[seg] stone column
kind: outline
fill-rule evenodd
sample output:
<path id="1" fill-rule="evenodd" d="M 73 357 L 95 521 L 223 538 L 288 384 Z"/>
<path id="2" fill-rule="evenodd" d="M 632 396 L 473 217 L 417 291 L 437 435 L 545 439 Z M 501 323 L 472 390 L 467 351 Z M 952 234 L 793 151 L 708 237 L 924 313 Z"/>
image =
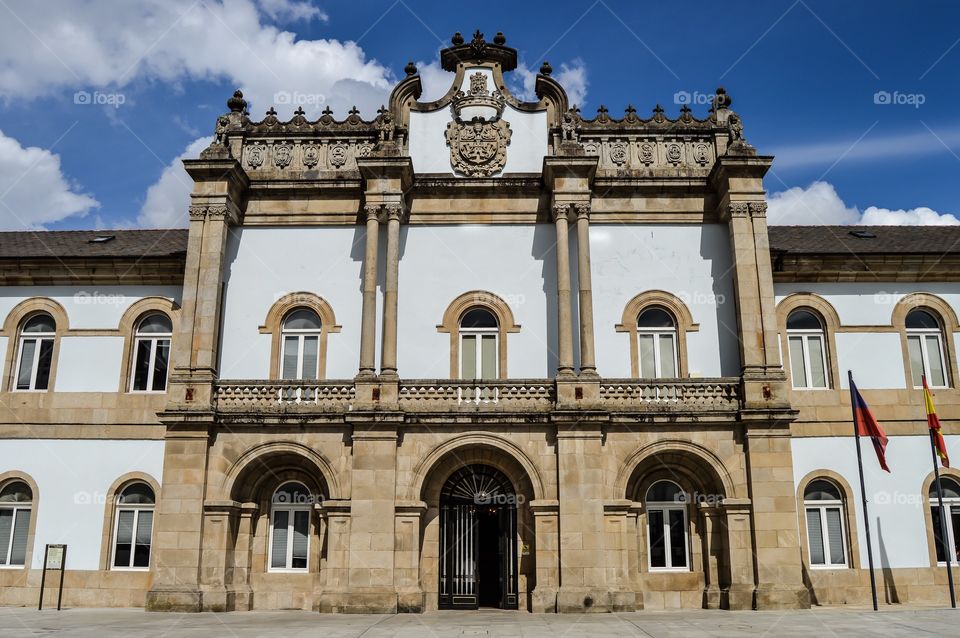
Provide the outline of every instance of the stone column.
<path id="1" fill-rule="evenodd" d="M 243 503 L 239 508 L 231 573 L 228 579 L 227 592 L 228 609 L 232 610 L 243 611 L 252 609 L 252 591 L 250 585 L 251 556 L 253 539 L 255 531 L 254 523 L 259 513 L 259 509 L 256 503 Z"/>
<path id="2" fill-rule="evenodd" d="M 232 501 L 209 501 L 204 504 L 204 519 L 200 577 L 200 583 L 202 594 L 202 611 L 229 611 L 227 596 L 227 587 L 228 579 L 227 568 L 233 553 L 232 545 L 235 541 L 235 533 L 233 528 L 240 505 Z"/>
<path id="3" fill-rule="evenodd" d="M 399 250 L 402 207 L 394 204 L 386 206 L 387 230 L 386 273 L 384 295 L 382 344 L 380 372 L 382 376 L 397 377 L 397 319 Z"/>
<path id="4" fill-rule="evenodd" d="M 359 371 L 359 376 L 372 377 L 376 375 L 375 349 L 376 331 L 376 292 L 378 269 L 379 212 L 382 207 L 378 204 L 367 204 L 364 208 L 366 216 L 366 226 L 362 305 L 361 336 Z"/>
<path id="5" fill-rule="evenodd" d="M 558 375 L 564 375 L 568 376 L 573 374 L 572 324 L 571 311 L 571 296 L 568 229 L 569 204 L 558 204 L 554 205 L 553 213 L 556 232 L 557 297 L 558 313 Z"/>
<path id="6" fill-rule="evenodd" d="M 596 375 L 592 294 L 589 225 L 590 203 L 586 202 L 576 204 L 575 209 L 577 216 L 579 303 L 580 374 L 588 376 Z"/>
<path id="7" fill-rule="evenodd" d="M 551 500 L 535 500 L 528 503 L 534 518 L 536 583 L 532 595 L 531 612 L 552 613 L 556 611 L 560 572 L 559 533 L 559 501 Z"/>
<path id="8" fill-rule="evenodd" d="M 424 611 L 424 595 L 420 582 L 420 542 L 421 520 L 427 509 L 427 504 L 421 501 L 397 503 L 396 508 L 395 531 L 395 582 L 398 600 L 397 604 L 398 612 L 417 613 Z"/>
<path id="9" fill-rule="evenodd" d="M 628 526 L 627 531 L 628 535 L 627 542 L 629 581 L 633 589 L 636 593 L 636 609 L 643 609 L 643 602 L 642 593 L 640 590 L 640 555 L 639 550 L 640 518 L 640 514 L 642 510 L 642 503 L 632 502 L 627 513 Z"/>

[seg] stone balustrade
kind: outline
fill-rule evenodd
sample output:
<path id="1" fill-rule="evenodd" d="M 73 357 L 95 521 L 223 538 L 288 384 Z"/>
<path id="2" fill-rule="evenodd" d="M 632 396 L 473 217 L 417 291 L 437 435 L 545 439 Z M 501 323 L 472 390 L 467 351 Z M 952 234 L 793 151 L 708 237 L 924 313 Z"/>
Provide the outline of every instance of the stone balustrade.
<path id="1" fill-rule="evenodd" d="M 556 382 L 552 379 L 477 380 L 437 379 L 409 379 L 399 381 L 397 398 L 398 410 L 408 412 L 495 411 L 548 412 L 557 406 Z M 706 378 L 702 379 L 602 379 L 599 391 L 600 402 L 590 408 L 614 411 L 691 412 L 737 411 L 740 404 L 740 386 L 738 378 Z M 217 383 L 215 395 L 216 406 L 219 410 L 248 412 L 285 410 L 322 411 L 347 411 L 353 409 L 356 394 L 353 380 L 291 381 L 269 380 L 224 380 Z"/>

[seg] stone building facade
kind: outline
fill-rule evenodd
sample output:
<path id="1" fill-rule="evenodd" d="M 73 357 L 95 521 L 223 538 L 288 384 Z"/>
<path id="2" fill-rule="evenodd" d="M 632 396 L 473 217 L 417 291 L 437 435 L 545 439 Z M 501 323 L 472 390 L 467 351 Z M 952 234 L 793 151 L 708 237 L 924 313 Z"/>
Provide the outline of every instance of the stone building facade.
<path id="1" fill-rule="evenodd" d="M 440 52 L 451 88 L 435 101 L 421 101 L 421 79 L 412 63 L 374 119 L 332 116 L 252 119 L 239 90 L 217 121 L 214 143 L 184 166 L 194 181 L 187 231 L 0 233 L 0 346 L 6 353 L 0 399 L 0 604 L 36 604 L 45 543 L 66 543 L 65 604 L 189 611 L 299 608 L 333 612 L 405 612 L 486 606 L 548 612 L 676 608 L 779 609 L 870 600 L 845 370 L 849 368 L 890 435 L 891 476 L 866 470 L 882 597 L 887 603 L 946 601 L 944 559 L 960 541 L 960 490 L 946 505 L 957 531 L 938 541 L 919 373 L 932 379 L 949 446 L 957 441 L 958 233 L 923 229 L 767 228 L 763 178 L 773 161 L 748 143 L 730 97 L 719 88 L 704 120 L 685 108 L 672 120 L 658 105 L 646 119 L 629 106 L 620 119 L 601 106 L 592 120 L 579 113 L 545 62 L 536 78 L 536 102 L 518 101 L 505 80 L 518 58 L 500 33 L 489 42 L 479 33 Z"/>

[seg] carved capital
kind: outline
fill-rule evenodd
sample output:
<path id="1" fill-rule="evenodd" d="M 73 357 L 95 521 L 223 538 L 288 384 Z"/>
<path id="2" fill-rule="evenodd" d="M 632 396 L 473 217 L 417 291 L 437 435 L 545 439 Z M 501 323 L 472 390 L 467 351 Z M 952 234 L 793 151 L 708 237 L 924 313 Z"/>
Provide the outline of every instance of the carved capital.
<path id="1" fill-rule="evenodd" d="M 552 206 L 552 215 L 553 221 L 557 221 L 559 219 L 563 219 L 568 220 L 571 206 L 570 202 L 554 202 Z"/>
<path id="2" fill-rule="evenodd" d="M 209 220 L 230 221 L 230 212 L 228 206 L 224 204 L 220 204 L 207 207 L 207 219 Z"/>
<path id="3" fill-rule="evenodd" d="M 375 219 L 379 222 L 381 215 L 381 210 L 383 207 L 383 205 L 378 203 L 366 203 L 363 205 L 363 209 L 364 215 L 366 220 Z"/>
<path id="4" fill-rule="evenodd" d="M 591 206 L 590 202 L 580 202 L 573 205 L 576 216 L 578 220 L 583 219 L 589 219 L 591 211 Z"/>
<path id="5" fill-rule="evenodd" d="M 192 221 L 203 221 L 206 219 L 207 211 L 207 207 L 202 205 L 190 205 L 189 208 L 189 219 Z"/>
<path id="6" fill-rule="evenodd" d="M 387 204 L 383 206 L 385 219 L 389 222 L 394 220 L 402 222 L 404 210 L 403 206 L 399 204 Z"/>
<path id="7" fill-rule="evenodd" d="M 750 202 L 750 211 L 752 217 L 766 217 L 767 206 L 767 202 L 763 201 Z"/>
<path id="8" fill-rule="evenodd" d="M 749 203 L 747 202 L 738 201 L 729 203 L 729 210 L 731 218 L 745 218 L 749 216 Z"/>

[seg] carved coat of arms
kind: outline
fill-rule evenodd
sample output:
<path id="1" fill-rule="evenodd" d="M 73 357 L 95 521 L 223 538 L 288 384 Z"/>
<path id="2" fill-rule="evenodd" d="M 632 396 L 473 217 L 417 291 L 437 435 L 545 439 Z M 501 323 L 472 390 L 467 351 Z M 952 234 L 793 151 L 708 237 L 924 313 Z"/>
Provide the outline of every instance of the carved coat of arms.
<path id="1" fill-rule="evenodd" d="M 477 73 L 470 78 L 471 86 L 469 94 L 458 93 L 453 105 L 456 116 L 455 120 L 448 123 L 445 135 L 447 144 L 450 148 L 452 169 L 457 173 L 469 177 L 486 177 L 502 171 L 506 162 L 506 150 L 512 134 L 509 124 L 500 118 L 504 105 L 504 99 L 498 92 L 488 93 L 486 85 L 486 76 L 481 73 Z M 460 114 L 466 107 L 472 107 L 470 112 L 489 112 L 490 117 L 475 116 L 469 120 L 462 119 Z"/>

